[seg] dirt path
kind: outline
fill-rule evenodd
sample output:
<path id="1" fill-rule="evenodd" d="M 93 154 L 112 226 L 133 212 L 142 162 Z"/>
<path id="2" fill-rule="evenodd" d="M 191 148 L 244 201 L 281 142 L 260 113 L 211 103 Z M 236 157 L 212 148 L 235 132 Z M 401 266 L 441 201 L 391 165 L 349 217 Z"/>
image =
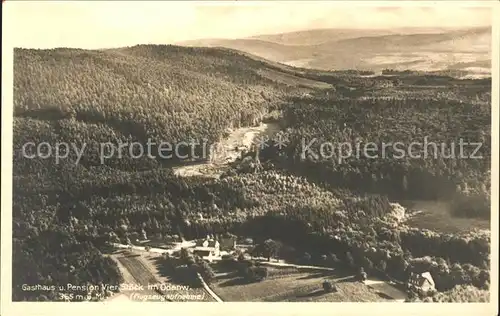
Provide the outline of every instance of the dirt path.
<path id="1" fill-rule="evenodd" d="M 183 177 L 194 176 L 218 177 L 229 163 L 233 162 L 239 157 L 244 149 L 250 149 L 254 141 L 259 137 L 271 137 L 277 133 L 280 129 L 278 123 L 262 123 L 258 126 L 252 127 L 244 127 L 231 130 L 229 136 L 224 139 L 214 147 L 216 150 L 210 162 L 177 167 L 173 169 L 175 174 Z"/>

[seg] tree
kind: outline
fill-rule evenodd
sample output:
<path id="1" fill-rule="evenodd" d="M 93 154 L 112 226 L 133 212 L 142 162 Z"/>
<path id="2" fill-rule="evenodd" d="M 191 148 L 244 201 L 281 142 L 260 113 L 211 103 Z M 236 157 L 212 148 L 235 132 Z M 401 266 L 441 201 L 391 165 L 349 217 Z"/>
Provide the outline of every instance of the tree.
<path id="1" fill-rule="evenodd" d="M 212 268 L 207 262 L 203 261 L 199 263 L 198 262 L 199 268 L 199 272 L 202 277 L 207 284 L 209 284 L 214 280 L 215 276 L 215 275 Z"/>
<path id="2" fill-rule="evenodd" d="M 303 260 L 305 264 L 310 263 L 311 259 L 311 255 L 307 252 L 305 252 L 303 256 Z"/>
<path id="3" fill-rule="evenodd" d="M 363 267 L 370 271 L 371 270 L 372 270 L 374 266 L 372 261 L 369 258 L 365 257 L 363 259 Z"/>
<path id="4" fill-rule="evenodd" d="M 354 268 L 355 266 L 354 258 L 353 257 L 351 253 L 349 252 L 347 252 L 346 254 L 346 258 L 347 264 L 350 266 L 348 267 Z"/>
<path id="5" fill-rule="evenodd" d="M 198 255 L 194 255 L 193 258 L 194 262 L 198 264 L 204 263 L 205 261 Z"/>
<path id="6" fill-rule="evenodd" d="M 240 262 L 245 260 L 246 258 L 245 259 L 245 254 L 242 252 L 241 251 L 238 255 L 237 260 Z"/>
<path id="7" fill-rule="evenodd" d="M 490 297 L 490 293 L 486 290 L 482 290 L 470 285 L 459 285 L 448 291 L 435 293 L 432 298 L 434 302 L 462 303 L 471 302 L 488 302 Z"/>
<path id="8" fill-rule="evenodd" d="M 385 260 L 380 260 L 382 261 L 379 261 L 377 268 L 382 271 L 385 272 L 387 268 L 387 264 Z"/>
<path id="9" fill-rule="evenodd" d="M 187 258 L 185 260 L 187 266 L 190 266 L 195 264 L 196 262 L 195 258 L 191 255 L 189 254 Z"/>
<path id="10" fill-rule="evenodd" d="M 180 258 L 182 262 L 183 262 L 189 266 L 195 263 L 196 263 L 196 261 L 195 259 L 189 251 L 185 248 L 181 248 L 180 253 Z"/>
<path id="11" fill-rule="evenodd" d="M 404 176 L 403 174 L 402 186 L 405 193 L 406 193 L 407 190 L 408 192 L 408 182 L 406 174 Z"/>
<path id="12" fill-rule="evenodd" d="M 328 259 L 330 266 L 335 266 L 340 263 L 340 261 L 336 255 L 332 253 L 333 254 L 330 254 Z"/>
<path id="13" fill-rule="evenodd" d="M 358 279 L 362 282 L 366 281 L 367 279 L 367 274 L 362 267 L 359 270 L 358 275 Z"/>
<path id="14" fill-rule="evenodd" d="M 164 265 L 169 269 L 173 267 L 173 262 L 171 257 L 169 253 L 167 252 L 166 252 L 162 254 L 162 257 Z"/>
<path id="15" fill-rule="evenodd" d="M 327 280 L 324 280 L 322 284 L 323 290 L 328 293 L 333 292 L 337 292 L 337 288 L 335 284 Z"/>
<path id="16" fill-rule="evenodd" d="M 264 251 L 264 256 L 268 259 L 266 260 L 271 261 L 271 258 L 275 256 L 278 253 L 279 249 L 279 243 L 274 240 L 270 239 L 268 239 L 264 242 L 263 246 L 264 245 L 263 249 Z"/>
<path id="17" fill-rule="evenodd" d="M 481 271 L 478 276 L 478 283 L 481 284 L 482 284 L 482 288 L 487 289 L 489 289 L 490 278 L 490 274 L 489 271 L 485 270 L 481 270 Z"/>
<path id="18" fill-rule="evenodd" d="M 180 253 L 180 258 L 181 260 L 185 260 L 189 257 L 189 253 L 187 249 L 185 248 L 181 248 Z"/>

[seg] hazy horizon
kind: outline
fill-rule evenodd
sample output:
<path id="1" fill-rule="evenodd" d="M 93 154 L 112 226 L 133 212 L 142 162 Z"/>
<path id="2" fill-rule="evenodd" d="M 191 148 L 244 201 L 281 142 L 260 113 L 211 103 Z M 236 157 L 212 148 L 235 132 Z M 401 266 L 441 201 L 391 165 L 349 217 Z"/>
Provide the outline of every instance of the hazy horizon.
<path id="1" fill-rule="evenodd" d="M 488 7 L 468 7 L 444 5 L 428 7 L 402 6 L 398 7 L 342 6 L 338 3 L 312 2 L 253 2 L 212 5 L 205 3 L 180 2 L 36 2 L 23 1 L 15 3 L 9 1 L 7 6 L 16 35 L 13 39 L 14 47 L 27 48 L 54 48 L 61 47 L 91 49 L 109 48 L 147 44 L 173 44 L 186 41 L 205 39 L 229 39 L 246 38 L 255 36 L 324 29 L 392 29 L 413 28 L 460 29 L 480 27 L 490 27 L 492 22 L 492 9 Z"/>

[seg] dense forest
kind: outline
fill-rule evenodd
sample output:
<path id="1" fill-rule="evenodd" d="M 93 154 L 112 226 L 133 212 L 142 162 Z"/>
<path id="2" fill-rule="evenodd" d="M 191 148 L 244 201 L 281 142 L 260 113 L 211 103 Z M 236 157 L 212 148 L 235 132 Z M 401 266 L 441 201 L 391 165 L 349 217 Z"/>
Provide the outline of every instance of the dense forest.
<path id="1" fill-rule="evenodd" d="M 57 300 L 59 284 L 119 284 L 121 276 L 114 262 L 101 254 L 107 242 L 129 243 L 132 234 L 142 233 L 160 238 L 176 234 L 189 239 L 214 234 L 232 233 L 262 241 L 268 238 L 280 240 L 294 249 L 292 257 L 308 252 L 314 261 L 333 256 L 348 264 L 403 280 L 410 271 L 432 271 L 438 289 L 448 297 L 459 297 L 470 286 L 488 290 L 490 239 L 489 233 L 473 232 L 452 235 L 408 227 L 393 216 L 394 208 L 389 200 L 402 198 L 449 199 L 456 202 L 456 216 L 489 217 L 490 163 L 490 80 L 463 80 L 414 74 L 398 74 L 397 78 L 365 77 L 356 72 L 312 72 L 268 64 L 231 50 L 143 45 L 128 48 L 96 51 L 67 49 L 39 50 L 16 49 L 14 78 L 13 273 L 13 300 Z M 262 169 L 246 171 L 240 164 L 256 155 L 252 152 L 239 160 L 219 179 L 197 177 L 183 178 L 174 175 L 170 166 L 181 163 L 147 157 L 135 158 L 129 153 L 100 162 L 99 143 L 163 141 L 175 143 L 190 139 L 205 139 L 215 143 L 232 127 L 256 125 L 271 112 L 279 112 L 283 131 L 290 143 L 282 152 L 271 146 L 259 152 Z M 301 140 L 317 138 L 319 142 L 400 142 L 407 144 L 426 135 L 434 142 L 450 143 L 461 139 L 484 143 L 479 152 L 484 159 L 399 159 L 389 155 L 386 159 L 350 159 L 301 157 Z M 87 149 L 77 165 L 75 152 L 61 160 L 22 157 L 22 146 L 28 142 L 69 143 Z M 43 284 L 48 288 L 43 291 L 25 291 L 22 284 Z"/>
<path id="2" fill-rule="evenodd" d="M 346 187 L 352 190 L 382 194 L 398 199 L 450 199 L 455 201 L 454 210 L 461 215 L 490 217 L 490 165 L 491 161 L 490 122 L 491 112 L 489 106 L 483 102 L 452 101 L 445 99 L 411 98 L 399 99 L 356 99 L 335 95 L 318 97 L 312 100 L 297 99 L 290 103 L 283 112 L 288 143 L 286 153 L 268 152 L 269 156 L 278 158 L 298 173 L 316 175 L 319 182 L 326 182 L 335 187 Z M 342 148 L 330 148 L 321 155 L 323 144 L 341 144 Z M 362 149 L 369 145 L 376 149 L 370 152 Z M 411 148 L 413 142 L 419 145 Z M 466 145 L 460 147 L 461 142 Z"/>
<path id="3" fill-rule="evenodd" d="M 258 71 L 264 68 L 261 62 L 239 56 L 234 52 L 209 49 L 200 49 L 150 45 L 103 51 L 93 51 L 62 49 L 44 50 L 15 50 L 16 66 L 14 92 L 14 106 L 19 128 L 30 127 L 32 123 L 23 121 L 32 118 L 45 120 L 51 124 L 50 131 L 58 135 L 59 141 L 74 142 L 79 145 L 85 143 L 92 149 L 101 141 L 117 143 L 122 142 L 168 142 L 172 144 L 193 139 L 199 142 L 205 139 L 210 143 L 217 142 L 228 127 L 253 124 L 259 122 L 268 109 L 278 106 L 286 96 L 300 94 L 304 88 L 287 86 L 274 81 L 272 76 L 259 76 Z M 91 154 L 91 149 L 81 163 L 87 166 L 99 165 L 99 160 Z M 132 166 L 122 166 L 127 171 Z M 109 164 L 118 164 L 110 159 Z"/>

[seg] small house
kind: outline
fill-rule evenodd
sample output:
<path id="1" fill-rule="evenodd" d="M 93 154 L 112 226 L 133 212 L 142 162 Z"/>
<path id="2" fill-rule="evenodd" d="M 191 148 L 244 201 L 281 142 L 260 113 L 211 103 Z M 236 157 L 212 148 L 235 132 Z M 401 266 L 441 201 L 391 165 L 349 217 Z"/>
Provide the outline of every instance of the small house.
<path id="1" fill-rule="evenodd" d="M 420 292 L 422 292 L 426 293 L 430 291 L 434 291 L 435 289 L 435 283 L 430 273 L 428 272 L 423 272 L 425 273 L 417 274 L 413 274 L 413 272 L 410 276 L 409 283 L 410 287 L 411 287 Z"/>

